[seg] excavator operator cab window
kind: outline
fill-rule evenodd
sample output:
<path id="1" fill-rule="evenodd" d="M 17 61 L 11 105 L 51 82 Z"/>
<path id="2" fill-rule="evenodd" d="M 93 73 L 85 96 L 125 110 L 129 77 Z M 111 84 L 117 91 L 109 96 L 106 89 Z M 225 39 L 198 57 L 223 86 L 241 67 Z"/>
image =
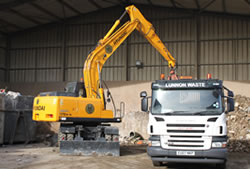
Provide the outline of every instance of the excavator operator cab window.
<path id="1" fill-rule="evenodd" d="M 82 82 L 70 82 L 66 85 L 65 92 L 70 93 L 75 93 L 77 96 L 86 97 L 86 91 L 84 85 L 84 83 Z"/>

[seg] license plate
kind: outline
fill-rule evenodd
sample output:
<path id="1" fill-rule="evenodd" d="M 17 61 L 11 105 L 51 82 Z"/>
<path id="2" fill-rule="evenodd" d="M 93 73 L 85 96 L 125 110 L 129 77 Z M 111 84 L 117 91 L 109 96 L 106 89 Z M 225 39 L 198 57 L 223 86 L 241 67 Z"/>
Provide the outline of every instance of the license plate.
<path id="1" fill-rule="evenodd" d="M 176 151 L 176 155 L 185 156 L 195 156 L 195 152 L 193 151 Z"/>

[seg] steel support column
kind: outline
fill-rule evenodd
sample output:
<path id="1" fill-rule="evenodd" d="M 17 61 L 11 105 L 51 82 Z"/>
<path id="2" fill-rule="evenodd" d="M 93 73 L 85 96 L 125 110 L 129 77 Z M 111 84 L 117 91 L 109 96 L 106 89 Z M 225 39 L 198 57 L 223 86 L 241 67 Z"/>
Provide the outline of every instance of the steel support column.
<path id="1" fill-rule="evenodd" d="M 126 53 L 125 68 L 125 75 L 126 79 L 124 80 L 129 81 L 130 81 L 130 77 L 129 70 L 130 69 L 129 66 L 129 62 L 130 54 L 129 56 L 130 52 L 130 42 L 129 44 L 130 40 L 130 37 L 128 37 L 126 41 Z"/>
<path id="2" fill-rule="evenodd" d="M 201 48 L 200 33 L 200 15 L 198 14 L 196 14 L 194 20 L 195 18 L 195 25 L 194 32 L 195 30 L 194 36 L 195 34 L 195 59 L 196 57 L 195 64 L 195 77 L 196 79 L 200 79 L 200 61 L 201 53 L 200 46 Z"/>
<path id="3" fill-rule="evenodd" d="M 67 30 L 66 31 L 67 27 L 66 23 L 63 23 L 62 28 L 62 39 L 61 50 L 61 54 L 63 58 L 62 60 L 61 71 L 61 75 L 62 73 L 61 78 L 64 83 L 66 80 L 66 71 L 65 73 L 66 69 L 66 42 L 67 44 L 66 38 L 67 34 L 66 36 Z"/>
<path id="4" fill-rule="evenodd" d="M 6 82 L 10 82 L 10 55 L 11 43 L 11 39 L 8 35 L 7 37 L 6 44 L 6 49 L 5 49 L 6 51 L 5 58 L 6 56 L 5 60 L 6 64 L 5 62 L 6 67 L 5 74 L 5 80 Z"/>

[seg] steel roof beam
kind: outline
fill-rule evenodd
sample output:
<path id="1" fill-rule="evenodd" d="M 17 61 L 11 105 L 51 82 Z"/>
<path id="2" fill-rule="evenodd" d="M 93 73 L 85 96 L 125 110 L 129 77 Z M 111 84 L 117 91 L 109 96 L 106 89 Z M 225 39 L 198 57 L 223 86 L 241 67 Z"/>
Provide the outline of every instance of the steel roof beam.
<path id="1" fill-rule="evenodd" d="M 48 10 L 42 7 L 41 6 L 34 3 L 30 3 L 31 6 L 35 8 L 48 15 L 54 18 L 55 18 L 60 21 L 63 19 L 59 17 Z"/>
<path id="2" fill-rule="evenodd" d="M 185 8 L 182 4 L 176 1 L 175 0 L 175 4 L 182 8 Z"/>
<path id="3" fill-rule="evenodd" d="M 2 19 L 0 19 L 0 23 L 1 21 L 2 23 L 10 26 L 19 30 L 22 29 L 23 29 L 23 28 L 15 24 L 14 24 Z"/>
<path id="4" fill-rule="evenodd" d="M 201 8 L 198 0 L 194 0 L 195 3 L 197 7 L 197 9 L 201 10 L 199 9 Z"/>
<path id="5" fill-rule="evenodd" d="M 175 1 L 176 0 L 169 0 L 175 9 L 176 8 L 177 8 Z"/>
<path id="6" fill-rule="evenodd" d="M 245 1 L 249 6 L 250 4 L 250 0 L 245 0 Z"/>
<path id="7" fill-rule="evenodd" d="M 22 5 L 26 3 L 29 3 L 37 0 L 16 0 L 14 1 L 10 1 L 12 2 L 5 3 L 1 5 L 0 6 L 0 11 L 5 10 L 16 7 Z"/>
<path id="8" fill-rule="evenodd" d="M 152 1 L 151 0 L 147 0 L 147 1 L 149 5 L 153 5 Z"/>
<path id="9" fill-rule="evenodd" d="M 26 16 L 23 14 L 13 9 L 9 9 L 9 11 L 22 18 L 29 21 L 30 22 L 31 22 L 38 25 L 41 24 L 42 24 L 42 23 L 28 16 Z"/>
<path id="10" fill-rule="evenodd" d="M 78 15 L 82 15 L 82 13 L 71 5 L 63 0 L 57 0 L 58 2 L 66 7 L 72 11 L 78 14 Z"/>
<path id="11" fill-rule="evenodd" d="M 102 9 L 102 6 L 101 6 L 93 0 L 88 0 L 88 2 L 89 2 L 93 5 L 98 9 Z"/>
<path id="12" fill-rule="evenodd" d="M 120 5 L 115 2 L 111 0 L 102 0 L 102 1 L 115 5 Z"/>
<path id="13" fill-rule="evenodd" d="M 211 0 L 211 1 L 207 3 L 204 7 L 200 9 L 200 12 L 203 12 L 205 10 L 211 5 L 215 2 L 215 0 Z"/>

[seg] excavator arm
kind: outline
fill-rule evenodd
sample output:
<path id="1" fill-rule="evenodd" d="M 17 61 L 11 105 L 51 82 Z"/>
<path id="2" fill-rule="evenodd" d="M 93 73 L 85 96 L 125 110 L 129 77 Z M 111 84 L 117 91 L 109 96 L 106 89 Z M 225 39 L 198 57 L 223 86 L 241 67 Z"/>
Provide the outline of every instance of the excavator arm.
<path id="1" fill-rule="evenodd" d="M 133 5 L 126 7 L 126 11 L 122 15 L 115 23 L 103 39 L 101 39 L 95 49 L 89 54 L 85 63 L 83 72 L 84 74 L 84 80 L 86 92 L 88 98 L 100 98 L 104 103 L 103 93 L 103 89 L 101 83 L 101 71 L 103 66 L 108 59 L 124 41 L 135 29 L 141 33 L 151 44 L 168 62 L 169 68 L 174 68 L 176 61 L 162 42 L 158 36 L 155 32 L 153 26 L 150 22 L 146 20 L 139 10 Z M 114 31 L 119 24 L 121 20 L 126 13 L 130 14 L 129 15 L 130 19 L 116 31 Z"/>

